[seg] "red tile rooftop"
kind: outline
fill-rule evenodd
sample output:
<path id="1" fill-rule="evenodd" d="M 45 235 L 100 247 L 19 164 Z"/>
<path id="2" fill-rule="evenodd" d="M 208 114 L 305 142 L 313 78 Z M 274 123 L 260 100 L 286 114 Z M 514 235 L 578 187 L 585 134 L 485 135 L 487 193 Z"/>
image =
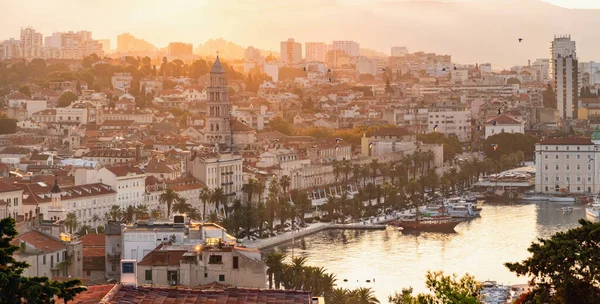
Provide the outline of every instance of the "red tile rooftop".
<path id="1" fill-rule="evenodd" d="M 594 144 L 589 137 L 572 137 L 570 138 L 550 138 L 544 139 L 539 142 L 539 144 L 544 145 L 594 145 Z"/>

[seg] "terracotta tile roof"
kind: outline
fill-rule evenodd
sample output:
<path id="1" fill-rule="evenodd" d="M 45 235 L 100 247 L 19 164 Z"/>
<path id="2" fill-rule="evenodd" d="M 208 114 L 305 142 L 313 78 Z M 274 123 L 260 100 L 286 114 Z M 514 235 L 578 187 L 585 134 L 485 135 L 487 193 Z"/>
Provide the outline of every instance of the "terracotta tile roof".
<path id="1" fill-rule="evenodd" d="M 105 234 L 103 233 L 91 233 L 83 236 L 78 239 L 82 242 L 82 247 L 104 247 L 105 245 Z"/>
<path id="2" fill-rule="evenodd" d="M 155 249 L 149 253 L 139 262 L 138 261 L 138 266 L 178 266 L 182 257 L 188 250 L 162 250 L 162 246 L 160 246 Z"/>
<path id="3" fill-rule="evenodd" d="M 0 150 L 0 154 L 27 154 L 31 153 L 31 150 L 27 148 L 18 147 L 12 146 L 4 148 L 1 152 Z"/>
<path id="4" fill-rule="evenodd" d="M 117 176 L 124 176 L 128 174 L 128 173 L 132 173 L 141 175 L 146 174 L 138 167 L 122 166 L 118 166 L 116 167 L 107 167 L 106 169 L 108 170 Z"/>
<path id="5" fill-rule="evenodd" d="M 74 304 L 95 304 L 100 303 L 103 298 L 114 288 L 118 285 L 109 284 L 107 285 L 87 286 L 87 290 L 79 294 L 72 300 L 67 303 Z M 58 299 L 57 304 L 64 304 L 64 301 L 62 299 Z"/>
<path id="6" fill-rule="evenodd" d="M 311 293 L 302 291 L 270 290 L 236 289 L 232 289 L 215 291 L 207 291 L 184 289 L 150 288 L 144 287 L 132 288 L 134 287 L 122 287 L 108 303 L 127 303 L 134 304 L 151 303 L 155 304 L 172 303 L 201 304 L 199 303 L 238 304 L 311 304 Z"/>
<path id="7" fill-rule="evenodd" d="M 0 193 L 18 191 L 22 191 L 22 189 L 9 184 L 4 182 L 0 181 Z"/>
<path id="8" fill-rule="evenodd" d="M 83 157 L 100 157 L 121 158 L 135 158 L 135 151 L 133 150 L 129 150 L 123 149 L 119 150 L 113 149 L 99 149 L 97 150 L 93 150 L 84 154 Z"/>
<path id="9" fill-rule="evenodd" d="M 233 119 L 231 120 L 230 125 L 232 131 L 237 132 L 249 132 L 254 131 L 254 129 L 238 120 L 239 119 Z"/>
<path id="10" fill-rule="evenodd" d="M 369 136 L 403 136 L 412 134 L 406 129 L 401 127 L 387 127 L 385 128 L 381 128 L 372 132 L 373 133 Z"/>
<path id="11" fill-rule="evenodd" d="M 82 255 L 84 258 L 89 257 L 104 257 L 106 253 L 104 247 L 92 248 L 85 248 L 84 246 L 82 253 Z"/>
<path id="12" fill-rule="evenodd" d="M 23 234 L 17 236 L 11 243 L 18 246 L 22 240 L 23 241 L 40 250 L 44 253 L 49 253 L 64 249 L 66 249 L 66 245 L 62 242 L 55 238 L 37 231 L 33 230 Z"/>
<path id="13" fill-rule="evenodd" d="M 56 109 L 46 109 L 34 113 L 31 115 L 48 115 L 55 116 L 56 114 Z"/>
<path id="14" fill-rule="evenodd" d="M 518 120 L 508 115 L 504 114 L 501 115 L 491 119 L 486 122 L 486 125 L 492 125 L 494 122 L 495 121 L 497 125 L 517 124 L 521 124 L 522 123 Z"/>
<path id="15" fill-rule="evenodd" d="M 594 144 L 589 137 L 573 137 L 569 138 L 547 138 L 540 141 L 539 144 L 544 145 L 594 145 Z"/>
<path id="16" fill-rule="evenodd" d="M 83 197 L 87 197 L 99 195 L 107 195 L 117 193 L 108 186 L 100 183 L 93 184 L 89 184 L 76 186 L 62 187 L 61 185 L 61 198 L 63 201 L 68 200 L 75 200 Z M 15 183 L 13 186 L 23 189 L 23 204 L 36 204 L 46 202 L 50 202 L 51 198 L 51 191 L 54 183 L 44 182 L 46 183 Z"/>
<path id="17" fill-rule="evenodd" d="M 104 127 L 109 126 L 131 126 L 136 121 L 132 120 L 107 120 L 100 126 Z"/>
<path id="18" fill-rule="evenodd" d="M 20 92 L 15 92 L 7 96 L 7 100 L 27 99 L 31 99 L 29 97 L 24 94 Z"/>

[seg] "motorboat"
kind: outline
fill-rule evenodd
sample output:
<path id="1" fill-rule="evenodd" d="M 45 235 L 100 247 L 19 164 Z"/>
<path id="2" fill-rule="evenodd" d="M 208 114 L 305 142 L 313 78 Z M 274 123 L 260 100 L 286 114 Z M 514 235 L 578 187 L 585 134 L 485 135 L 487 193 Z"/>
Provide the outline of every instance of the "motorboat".
<path id="1" fill-rule="evenodd" d="M 566 213 L 574 211 L 573 210 L 573 208 L 569 206 L 563 206 L 561 209 L 562 211 Z"/>
<path id="2" fill-rule="evenodd" d="M 600 218 L 600 200 L 596 197 L 592 203 L 586 207 L 586 214 L 594 218 Z"/>
<path id="3" fill-rule="evenodd" d="M 521 198 L 521 200 L 526 201 L 547 201 L 550 199 L 549 196 L 530 190 L 531 191 L 526 191 Z"/>
<path id="4" fill-rule="evenodd" d="M 549 197 L 549 201 L 552 202 L 572 203 L 574 203 L 576 202 L 576 198 L 574 197 L 568 196 L 552 195 Z"/>
<path id="5" fill-rule="evenodd" d="M 464 220 L 460 219 L 449 217 L 425 217 L 421 218 L 406 219 L 392 222 L 391 221 L 390 225 L 395 227 L 402 228 L 402 232 L 436 232 L 451 233 L 455 232 L 454 228 Z"/>

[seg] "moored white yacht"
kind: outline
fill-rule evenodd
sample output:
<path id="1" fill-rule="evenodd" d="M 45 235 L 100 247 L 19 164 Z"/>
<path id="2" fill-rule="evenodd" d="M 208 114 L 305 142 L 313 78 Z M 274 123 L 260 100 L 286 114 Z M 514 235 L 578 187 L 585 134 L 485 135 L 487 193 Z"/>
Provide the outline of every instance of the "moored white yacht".
<path id="1" fill-rule="evenodd" d="M 589 216 L 596 218 L 600 218 L 600 200 L 596 197 L 595 197 L 593 202 L 589 205 L 586 208 L 586 214 Z"/>
<path id="2" fill-rule="evenodd" d="M 547 201 L 551 198 L 550 197 L 541 193 L 538 193 L 532 190 L 528 190 L 530 191 L 526 191 L 521 198 L 521 200 L 528 201 Z"/>

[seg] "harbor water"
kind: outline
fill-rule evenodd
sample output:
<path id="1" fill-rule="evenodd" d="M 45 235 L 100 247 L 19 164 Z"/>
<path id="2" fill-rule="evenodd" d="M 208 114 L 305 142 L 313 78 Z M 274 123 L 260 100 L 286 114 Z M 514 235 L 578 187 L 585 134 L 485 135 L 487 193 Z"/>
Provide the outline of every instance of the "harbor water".
<path id="1" fill-rule="evenodd" d="M 406 287 L 412 286 L 415 292 L 427 291 L 425 284 L 425 275 L 428 270 L 442 270 L 447 274 L 455 273 L 459 276 L 469 272 L 479 280 L 493 280 L 505 284 L 522 284 L 527 282 L 527 278 L 517 276 L 509 271 L 503 264 L 522 260 L 529 256 L 527 250 L 530 244 L 538 238 L 547 238 L 557 232 L 566 230 L 578 226 L 578 219 L 586 218 L 585 205 L 574 205 L 572 212 L 564 212 L 561 208 L 564 204 L 547 202 L 531 203 L 522 202 L 510 204 L 481 204 L 482 208 L 481 217 L 458 225 L 455 234 L 421 233 L 417 235 L 405 234 L 390 227 L 386 230 L 375 231 L 333 230 L 325 231 L 300 239 L 296 239 L 294 245 L 294 256 L 307 256 L 307 265 L 323 267 L 337 276 L 337 287 L 349 288 L 372 287 L 381 303 L 387 303 L 387 296 Z M 287 244 L 275 248 L 275 250 L 286 251 L 289 258 L 292 254 L 292 244 Z"/>

